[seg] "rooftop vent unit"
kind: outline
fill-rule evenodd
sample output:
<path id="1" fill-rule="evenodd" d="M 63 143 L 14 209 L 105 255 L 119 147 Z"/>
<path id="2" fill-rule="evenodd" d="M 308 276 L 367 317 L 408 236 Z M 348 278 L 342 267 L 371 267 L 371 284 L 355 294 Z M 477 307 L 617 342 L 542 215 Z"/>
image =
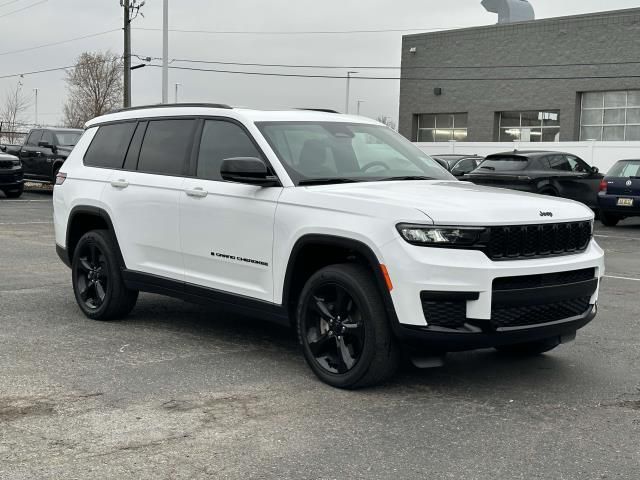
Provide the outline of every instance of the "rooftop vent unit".
<path id="1" fill-rule="evenodd" d="M 498 14 L 498 24 L 530 21 L 535 20 L 535 13 L 531 4 L 526 0 L 482 0 L 482 5 L 487 11 Z"/>

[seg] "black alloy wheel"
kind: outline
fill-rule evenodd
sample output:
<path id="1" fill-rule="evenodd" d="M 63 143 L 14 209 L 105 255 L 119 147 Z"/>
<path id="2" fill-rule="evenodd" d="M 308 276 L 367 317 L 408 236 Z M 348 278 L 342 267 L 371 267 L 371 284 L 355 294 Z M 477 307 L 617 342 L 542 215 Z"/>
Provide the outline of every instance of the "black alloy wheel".
<path id="1" fill-rule="evenodd" d="M 298 335 L 305 359 L 312 371 L 324 382 L 337 388 L 354 389 L 380 384 L 392 377 L 397 369 L 400 359 L 400 348 L 392 332 L 390 322 L 383 299 L 383 292 L 375 282 L 371 269 L 360 264 L 337 264 L 322 268 L 308 279 L 300 295 L 296 315 Z"/>
<path id="2" fill-rule="evenodd" d="M 366 333 L 361 311 L 358 305 L 344 287 L 334 283 L 327 283 L 319 286 L 313 290 L 312 297 L 306 307 L 305 337 L 312 354 L 318 364 L 328 372 L 336 374 L 344 374 L 353 369 L 362 355 Z"/>
<path id="3" fill-rule="evenodd" d="M 93 230 L 83 235 L 78 242 L 73 252 L 72 265 L 72 280 L 75 297 L 80 308 L 87 317 L 96 320 L 113 320 L 122 318 L 129 314 L 136 304 L 139 291 L 128 289 L 123 279 L 117 243 L 109 232 L 105 230 Z"/>
<path id="4" fill-rule="evenodd" d="M 96 310 L 102 306 L 105 301 L 110 284 L 109 275 L 104 254 L 100 249 L 98 245 L 94 243 L 84 243 L 79 251 L 79 261 L 75 266 L 75 276 L 79 295 L 86 308 L 90 310 Z"/>

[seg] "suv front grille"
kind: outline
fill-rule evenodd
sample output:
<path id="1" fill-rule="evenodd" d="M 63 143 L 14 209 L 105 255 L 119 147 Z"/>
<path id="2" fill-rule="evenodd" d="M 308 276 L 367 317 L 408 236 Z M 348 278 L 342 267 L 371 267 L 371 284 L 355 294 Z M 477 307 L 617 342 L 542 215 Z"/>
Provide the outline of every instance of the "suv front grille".
<path id="1" fill-rule="evenodd" d="M 533 258 L 582 252 L 586 250 L 592 237 L 591 221 L 535 225 L 490 227 L 487 242 L 483 250 L 488 257 L 493 260 L 507 260 Z"/>
<path id="2" fill-rule="evenodd" d="M 0 169 L 8 169 L 13 168 L 14 165 L 12 160 L 0 160 Z"/>
<path id="3" fill-rule="evenodd" d="M 496 328 L 502 328 L 526 326 L 546 323 L 563 320 L 585 314 L 590 306 L 590 297 L 581 297 L 548 304 L 513 307 L 494 307 L 492 310 L 491 324 Z"/>

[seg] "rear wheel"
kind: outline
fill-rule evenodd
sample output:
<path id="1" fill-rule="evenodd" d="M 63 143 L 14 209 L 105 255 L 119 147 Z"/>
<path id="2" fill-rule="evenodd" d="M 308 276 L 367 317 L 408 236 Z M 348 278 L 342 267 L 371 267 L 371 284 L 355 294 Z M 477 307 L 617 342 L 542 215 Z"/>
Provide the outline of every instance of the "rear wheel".
<path id="1" fill-rule="evenodd" d="M 501 353 L 512 356 L 535 356 L 552 350 L 559 346 L 561 342 L 559 337 L 555 337 L 537 341 L 517 344 L 500 346 L 496 347 L 496 350 Z"/>
<path id="2" fill-rule="evenodd" d="M 400 359 L 400 351 L 392 333 L 380 293 L 372 279 L 370 271 L 360 265 L 342 264 L 323 268 L 310 278 L 302 291 L 297 310 L 297 323 L 299 339 L 306 361 L 317 376 L 326 383 L 339 388 L 352 389 L 375 385 L 388 379 L 396 372 Z"/>
<path id="3" fill-rule="evenodd" d="M 613 227 L 616 226 L 621 219 L 620 217 L 613 214 L 602 212 L 600 212 L 600 220 L 602 224 L 609 227 Z"/>
<path id="4" fill-rule="evenodd" d="M 123 281 L 116 254 L 116 248 L 106 230 L 94 230 L 81 237 L 74 251 L 72 265 L 72 279 L 74 292 L 78 305 L 87 317 L 97 320 L 111 320 L 123 318 L 134 308 L 138 295 L 137 291 L 127 289 Z"/>

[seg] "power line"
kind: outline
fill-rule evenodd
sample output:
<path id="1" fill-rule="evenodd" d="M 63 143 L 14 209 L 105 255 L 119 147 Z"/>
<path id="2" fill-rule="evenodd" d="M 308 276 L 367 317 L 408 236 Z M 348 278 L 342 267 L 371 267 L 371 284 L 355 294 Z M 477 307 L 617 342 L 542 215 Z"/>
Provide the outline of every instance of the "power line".
<path id="1" fill-rule="evenodd" d="M 40 1 L 22 8 L 0 15 L 0 19 L 23 11 L 34 7 L 47 2 L 49 0 L 40 0 Z"/>
<path id="2" fill-rule="evenodd" d="M 422 77 L 387 77 L 365 76 L 351 77 L 351 79 L 365 80 L 424 81 L 509 81 L 532 80 L 576 80 L 628 78 L 640 78 L 640 74 L 635 75 L 598 75 L 576 76 L 547 76 L 525 77 L 478 77 L 452 78 L 436 77 L 432 78 Z M 347 76 L 335 75 L 302 74 L 284 73 L 256 72 L 216 69 L 207 69 L 191 67 L 170 66 L 171 69 L 191 71 L 222 73 L 243 75 L 256 76 L 286 77 L 297 78 L 326 79 L 347 79 Z M 162 67 L 159 65 L 149 64 L 150 67 Z"/>
<path id="3" fill-rule="evenodd" d="M 10 5 L 24 0 L 12 0 L 1 4 L 0 3 L 0 8 Z"/>
<path id="4" fill-rule="evenodd" d="M 10 74 L 0 76 L 0 79 L 19 77 L 38 74 L 43 73 L 66 70 L 75 68 L 75 64 L 74 66 L 58 67 L 52 68 L 35 71 Z"/>
<path id="5" fill-rule="evenodd" d="M 568 63 L 516 65 L 484 65 L 464 66 L 442 65 L 420 66 L 374 66 L 322 65 L 300 64 L 278 64 L 256 63 L 232 62 L 201 60 L 181 59 L 175 58 L 172 62 L 194 63 L 222 65 L 264 67 L 295 68 L 338 69 L 373 69 L 386 70 L 391 69 L 398 70 L 402 69 L 406 70 L 425 69 L 441 70 L 456 69 L 488 69 L 507 68 L 511 69 L 518 68 L 543 68 L 547 67 L 552 68 L 560 67 L 591 66 L 640 65 L 640 61 L 602 62 L 578 63 Z M 149 58 L 160 61 L 160 57 L 147 57 L 134 55 L 141 60 Z"/>
<path id="6" fill-rule="evenodd" d="M 182 33 L 205 34 L 238 35 L 308 35 L 343 34 L 383 33 L 398 33 L 415 31 L 428 32 L 465 28 L 466 27 L 439 27 L 437 28 L 405 28 L 383 29 L 371 29 L 332 31 L 235 31 L 213 30 L 177 29 L 169 29 L 170 32 Z M 161 29 L 155 28 L 149 28 L 139 27 L 134 30 L 149 31 L 161 31 Z"/>
<path id="7" fill-rule="evenodd" d="M 34 50 L 52 46 L 55 46 L 76 41 L 99 36 L 115 32 L 119 32 L 121 29 L 113 29 L 105 31 L 73 38 L 36 46 L 10 51 L 0 52 L 0 56 L 8 55 L 17 53 L 21 53 Z"/>

